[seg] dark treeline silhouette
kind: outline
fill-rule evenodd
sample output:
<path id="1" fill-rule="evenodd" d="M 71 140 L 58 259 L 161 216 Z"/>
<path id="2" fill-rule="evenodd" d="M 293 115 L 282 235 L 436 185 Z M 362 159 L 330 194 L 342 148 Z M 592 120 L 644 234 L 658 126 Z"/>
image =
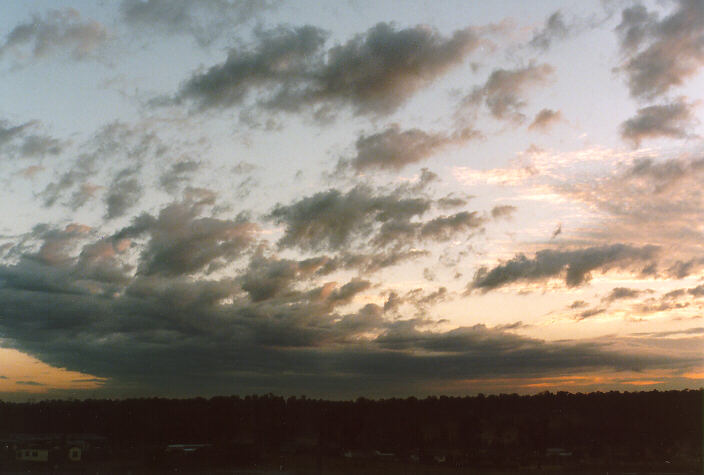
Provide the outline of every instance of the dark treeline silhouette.
<path id="1" fill-rule="evenodd" d="M 285 398 L 272 395 L 183 399 L 57 400 L 28 403 L 0 402 L 0 437 L 19 433 L 66 434 L 91 433 L 106 437 L 114 453 L 128 448 L 155 453 L 170 444 L 207 444 L 247 453 L 246 459 L 276 459 L 284 454 L 308 453 L 349 459 L 371 453 L 422 463 L 425 459 L 483 466 L 547 464 L 551 455 L 562 455 L 561 463 L 604 465 L 631 461 L 643 464 L 680 462 L 687 466 L 701 464 L 703 390 L 697 390 L 574 394 L 563 392 L 521 396 L 515 394 L 466 397 L 439 397 L 372 400 L 360 398 L 355 401 L 331 401 L 295 397 Z"/>

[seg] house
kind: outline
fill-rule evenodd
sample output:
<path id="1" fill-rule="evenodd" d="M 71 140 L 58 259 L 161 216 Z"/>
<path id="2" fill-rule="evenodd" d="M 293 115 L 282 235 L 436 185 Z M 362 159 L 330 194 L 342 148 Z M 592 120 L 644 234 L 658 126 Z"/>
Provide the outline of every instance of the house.
<path id="1" fill-rule="evenodd" d="M 16 460 L 25 462 L 62 463 L 67 462 L 72 463 L 83 462 L 88 455 L 97 455 L 105 444 L 106 438 L 92 434 L 14 434 L 3 440 L 2 445 L 5 451 L 14 452 Z"/>
<path id="2" fill-rule="evenodd" d="M 17 460 L 25 461 L 38 462 L 49 462 L 49 448 L 30 447 L 32 448 L 24 448 L 17 450 L 16 455 Z"/>
<path id="3" fill-rule="evenodd" d="M 81 447 L 74 445 L 69 447 L 68 452 L 67 459 L 73 462 L 77 462 L 81 461 L 82 451 Z"/>

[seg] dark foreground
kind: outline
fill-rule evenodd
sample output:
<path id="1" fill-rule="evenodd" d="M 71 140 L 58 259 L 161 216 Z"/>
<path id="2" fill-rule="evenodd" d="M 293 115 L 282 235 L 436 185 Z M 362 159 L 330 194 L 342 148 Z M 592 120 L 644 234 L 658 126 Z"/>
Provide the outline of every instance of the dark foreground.
<path id="1" fill-rule="evenodd" d="M 172 473 L 176 472 L 265 474 L 272 473 L 306 474 L 329 473 L 351 474 L 536 473 L 624 474 L 629 473 L 702 473 L 702 390 L 661 392 L 568 394 L 563 392 L 527 396 L 509 395 L 448 398 L 331 401 L 263 396 L 202 398 L 183 400 L 155 399 L 63 401 L 32 403 L 0 403 L 0 473 Z"/>

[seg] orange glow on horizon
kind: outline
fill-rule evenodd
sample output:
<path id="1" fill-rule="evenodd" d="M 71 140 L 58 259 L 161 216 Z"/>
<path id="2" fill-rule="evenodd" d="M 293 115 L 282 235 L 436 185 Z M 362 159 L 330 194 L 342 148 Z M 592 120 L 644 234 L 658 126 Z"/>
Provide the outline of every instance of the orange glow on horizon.
<path id="1" fill-rule="evenodd" d="M 101 387 L 108 379 L 99 378 L 92 375 L 51 366 L 29 355 L 14 349 L 0 348 L 0 360 L 3 364 L 0 368 L 0 393 L 23 393 L 40 394 L 56 389 L 76 390 L 83 389 L 93 389 Z"/>

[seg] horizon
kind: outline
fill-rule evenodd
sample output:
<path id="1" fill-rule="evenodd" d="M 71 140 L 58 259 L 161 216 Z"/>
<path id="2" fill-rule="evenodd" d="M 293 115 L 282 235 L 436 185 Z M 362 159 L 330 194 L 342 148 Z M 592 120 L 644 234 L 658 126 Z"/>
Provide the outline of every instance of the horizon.
<path id="1" fill-rule="evenodd" d="M 620 391 L 616 390 L 581 392 L 559 391 L 545 391 L 530 393 L 497 393 L 487 394 L 481 393 L 457 395 L 430 394 L 422 396 L 414 396 L 369 398 L 361 395 L 344 399 L 334 399 L 310 397 L 304 394 L 294 395 L 286 395 L 270 393 L 264 394 L 223 394 L 206 397 L 198 396 L 165 397 L 161 396 L 135 396 L 111 398 L 98 398 L 86 397 L 82 399 L 75 398 L 63 399 L 38 399 L 30 397 L 24 400 L 0 399 L 0 403 L 21 404 L 36 404 L 57 402 L 61 403 L 68 402 L 122 402 L 136 400 L 157 400 L 180 401 L 204 400 L 209 402 L 213 400 L 224 399 L 237 399 L 241 400 L 254 399 L 281 399 L 285 402 L 289 400 L 304 401 L 312 401 L 336 403 L 357 403 L 361 401 L 380 402 L 414 400 L 419 401 L 449 399 L 480 399 L 509 397 L 530 398 L 538 396 L 581 396 L 617 394 L 623 396 L 636 394 L 678 392 L 704 392 L 704 388 L 695 388 L 673 389 L 662 390 L 654 389 L 648 390 Z"/>
<path id="2" fill-rule="evenodd" d="M 518 393 L 700 390 L 704 384 L 704 129 L 704 4 L 703 0 L 490 2 L 352 1 L 347 3 L 228 0 L 124 0 L 103 5 L 81 0 L 6 3 L 0 25 L 0 159 L 3 163 L 0 232 L 0 400 L 212 397 L 218 394 L 287 394 L 327 400 L 369 399 Z"/>

